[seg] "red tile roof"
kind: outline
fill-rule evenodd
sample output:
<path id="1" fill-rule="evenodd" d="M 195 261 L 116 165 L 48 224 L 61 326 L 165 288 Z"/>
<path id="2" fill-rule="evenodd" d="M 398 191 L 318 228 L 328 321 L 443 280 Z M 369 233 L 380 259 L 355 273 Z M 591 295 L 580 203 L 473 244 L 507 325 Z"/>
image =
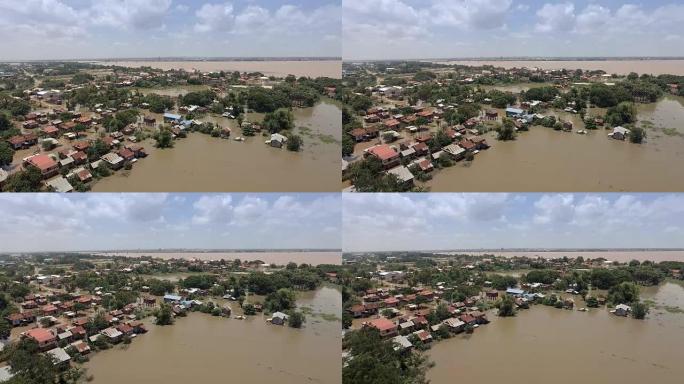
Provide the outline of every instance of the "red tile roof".
<path id="1" fill-rule="evenodd" d="M 388 160 L 398 156 L 398 153 L 394 149 L 387 145 L 380 145 L 370 149 L 369 152 L 381 160 Z"/>
<path id="2" fill-rule="evenodd" d="M 385 318 L 378 318 L 380 319 L 375 319 L 370 321 L 368 324 L 370 326 L 376 328 L 381 331 L 387 331 L 396 328 L 396 325 L 391 321 Z"/>
<path id="3" fill-rule="evenodd" d="M 57 164 L 50 156 L 42 154 L 33 156 L 29 159 L 29 163 L 38 168 L 42 171 L 44 171 L 57 166 Z"/>

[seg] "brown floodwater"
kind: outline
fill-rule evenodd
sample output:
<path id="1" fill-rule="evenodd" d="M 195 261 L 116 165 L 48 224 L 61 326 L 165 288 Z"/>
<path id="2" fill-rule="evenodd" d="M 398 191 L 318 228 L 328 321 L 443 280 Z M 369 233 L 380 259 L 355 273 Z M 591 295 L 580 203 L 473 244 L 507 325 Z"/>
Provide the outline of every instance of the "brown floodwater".
<path id="1" fill-rule="evenodd" d="M 684 190 L 684 179 L 682 169 L 684 162 L 684 138 L 681 134 L 667 135 L 663 133 L 662 128 L 672 128 L 684 133 L 684 123 L 677 121 L 679 115 L 684 112 L 684 106 L 675 97 L 666 97 L 657 103 L 639 106 L 639 120 L 653 121 L 653 127 L 647 128 L 648 140 L 640 145 L 608 138 L 609 131 L 602 129 L 591 131 L 585 135 L 557 131 L 539 126 L 531 127 L 529 132 L 520 132 L 516 140 L 504 142 L 496 140 L 494 132 L 487 135 L 491 148 L 476 155 L 473 163 L 460 162 L 453 167 L 436 172 L 433 179 L 425 184 L 436 192 L 456 191 L 461 192 L 617 192 L 621 191 L 672 192 Z M 576 130 L 585 128 L 580 116 L 563 112 L 548 112 L 573 122 Z M 601 111 L 592 109 L 594 115 Z"/>
<path id="2" fill-rule="evenodd" d="M 186 259 L 209 260 L 218 260 L 222 259 L 229 260 L 235 259 L 246 260 L 260 260 L 270 264 L 284 265 L 291 261 L 300 264 L 304 263 L 313 265 L 326 264 L 341 264 L 341 252 L 276 252 L 181 252 L 140 252 L 109 252 L 95 253 L 98 255 L 111 257 L 114 256 L 133 257 L 152 256 L 156 258 L 167 259 Z"/>
<path id="3" fill-rule="evenodd" d="M 480 327 L 470 336 L 460 336 L 434 344 L 428 355 L 436 364 L 427 374 L 433 384 L 452 383 L 457 376 L 459 382 L 490 383 L 504 382 L 511 383 L 539 384 L 552 382 L 557 384 L 602 383 L 642 384 L 644 380 L 660 384 L 681 383 L 684 371 L 679 351 L 684 342 L 684 313 L 670 313 L 661 309 L 653 309 L 645 321 L 614 316 L 605 308 L 592 309 L 588 312 L 570 311 L 538 305 L 519 312 L 516 317 L 500 318 L 490 312 L 491 323 Z M 653 299 L 660 306 L 684 306 L 684 288 L 680 285 L 667 283 L 659 287 L 642 288 L 642 299 Z M 578 307 L 584 306 L 580 299 Z"/>
<path id="4" fill-rule="evenodd" d="M 131 171 L 120 171 L 109 177 L 99 181 L 91 188 L 96 192 L 190 192 L 194 191 L 211 192 L 315 192 L 336 191 L 339 185 L 341 122 L 341 109 L 333 100 L 324 99 L 314 107 L 294 110 L 297 129 L 304 141 L 303 149 L 296 153 L 264 144 L 265 137 L 259 135 L 247 138 L 243 143 L 229 139 L 220 139 L 196 132 L 176 141 L 171 149 L 155 149 L 153 140 L 147 140 L 144 144 L 149 156 L 136 163 Z M 233 137 L 241 135 L 235 120 L 209 115 L 198 120 L 213 122 L 233 129 Z M 260 121 L 258 114 L 246 114 L 246 120 Z"/>
<path id="5" fill-rule="evenodd" d="M 546 70 L 554 70 L 563 69 L 602 70 L 610 74 L 627 74 L 631 72 L 652 74 L 656 75 L 663 74 L 684 75 L 684 60 L 615 60 L 593 61 L 562 60 L 554 61 L 550 60 L 532 61 L 492 61 L 482 60 L 480 61 L 440 61 L 443 63 L 473 66 L 479 66 L 488 65 L 505 68 L 538 68 Z"/>
<path id="6" fill-rule="evenodd" d="M 301 293 L 297 306 L 310 308 L 315 315 L 307 315 L 305 327 L 301 329 L 272 325 L 266 322 L 266 315 L 251 316 L 246 320 L 227 319 L 200 313 L 190 313 L 186 318 L 177 318 L 174 325 L 162 327 L 150 324 L 148 333 L 138 337 L 127 347 L 117 347 L 93 355 L 90 362 L 85 364 L 89 375 L 94 375 L 94 384 L 117 384 L 122 382 L 175 384 L 221 382 L 259 383 L 276 382 L 286 384 L 312 383 L 333 384 L 341 383 L 341 361 L 339 357 L 341 345 L 340 320 L 324 320 L 319 314 L 333 315 L 338 318 L 341 311 L 341 295 L 338 289 L 324 287 L 316 291 Z M 239 306 L 233 302 L 232 309 L 239 314 Z"/>
<path id="7" fill-rule="evenodd" d="M 329 60 L 291 61 L 283 60 L 281 61 L 105 61 L 99 62 L 105 65 L 113 65 L 125 67 L 150 67 L 164 70 L 181 69 L 188 71 L 192 71 L 197 70 L 203 72 L 234 71 L 247 72 L 260 72 L 268 76 L 284 77 L 290 74 L 297 76 L 341 78 L 342 60 Z"/>
<path id="8" fill-rule="evenodd" d="M 649 250 L 645 251 L 641 250 L 621 250 L 575 251 L 505 251 L 477 252 L 450 252 L 456 254 L 463 253 L 473 255 L 478 255 L 493 254 L 504 257 L 513 257 L 517 256 L 534 258 L 539 257 L 550 259 L 567 257 L 572 258 L 582 257 L 585 259 L 590 259 L 603 258 L 610 261 L 627 262 L 634 260 L 644 261 L 649 260 L 654 262 L 671 261 L 680 261 L 684 260 L 684 250 L 674 250 L 670 251 L 654 250 Z"/>

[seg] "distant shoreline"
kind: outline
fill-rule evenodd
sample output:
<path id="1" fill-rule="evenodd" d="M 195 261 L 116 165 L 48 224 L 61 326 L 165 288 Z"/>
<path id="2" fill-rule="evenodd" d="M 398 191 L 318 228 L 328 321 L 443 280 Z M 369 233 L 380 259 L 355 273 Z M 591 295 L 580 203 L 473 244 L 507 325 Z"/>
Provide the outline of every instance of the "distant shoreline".
<path id="1" fill-rule="evenodd" d="M 393 62 L 400 61 L 415 62 L 419 61 L 436 62 L 465 61 L 498 61 L 502 62 L 511 61 L 563 61 L 639 61 L 684 60 L 684 57 L 669 56 L 667 57 L 583 57 L 531 57 L 527 56 L 525 57 L 465 57 L 461 58 L 457 57 L 449 58 L 406 58 L 370 59 L 344 59 L 344 63 L 361 62 Z"/>
<path id="2" fill-rule="evenodd" d="M 177 61 L 200 62 L 246 62 L 262 61 L 266 62 L 281 61 L 341 61 L 342 57 L 152 57 L 144 58 L 138 57 L 136 58 L 82 58 L 60 59 L 28 59 L 6 60 L 0 60 L 0 63 L 34 63 L 57 62 L 120 62 L 124 61 L 135 62 L 173 62 Z"/>

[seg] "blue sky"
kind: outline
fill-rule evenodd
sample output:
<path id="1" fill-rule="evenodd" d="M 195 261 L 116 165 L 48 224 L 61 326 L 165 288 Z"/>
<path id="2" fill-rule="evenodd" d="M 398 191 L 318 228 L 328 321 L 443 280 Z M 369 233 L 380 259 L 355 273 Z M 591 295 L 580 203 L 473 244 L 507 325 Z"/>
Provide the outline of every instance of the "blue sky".
<path id="1" fill-rule="evenodd" d="M 187 248 L 262 249 L 277 248 L 281 249 L 316 248 L 341 249 L 340 227 L 341 219 L 341 204 L 339 194 L 129 194 L 94 194 L 0 194 L 0 252 L 121 249 Z"/>
<path id="2" fill-rule="evenodd" d="M 532 56 L 684 56 L 684 3 L 673 0 L 638 1 L 594 0 L 567 0 L 557 1 L 535 0 L 343 0 L 343 57 L 348 60 L 361 59 Z"/>
<path id="3" fill-rule="evenodd" d="M 39 59 L 194 56 L 232 57 L 341 56 L 341 0 L 91 0 L 0 0 L 0 60 Z"/>
<path id="4" fill-rule="evenodd" d="M 343 199 L 343 251 L 497 248 L 657 248 L 684 247 L 684 194 L 481 194 L 432 193 L 428 194 L 344 194 Z"/>

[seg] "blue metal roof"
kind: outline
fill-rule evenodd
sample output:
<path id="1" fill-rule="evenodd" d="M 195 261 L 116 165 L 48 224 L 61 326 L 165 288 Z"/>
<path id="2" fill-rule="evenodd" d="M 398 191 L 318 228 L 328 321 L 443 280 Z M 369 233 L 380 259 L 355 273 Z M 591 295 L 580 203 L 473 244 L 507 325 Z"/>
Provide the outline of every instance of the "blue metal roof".
<path id="1" fill-rule="evenodd" d="M 178 120 L 179 120 L 183 117 L 182 116 L 170 113 L 164 113 L 163 117 L 167 119 Z"/>

